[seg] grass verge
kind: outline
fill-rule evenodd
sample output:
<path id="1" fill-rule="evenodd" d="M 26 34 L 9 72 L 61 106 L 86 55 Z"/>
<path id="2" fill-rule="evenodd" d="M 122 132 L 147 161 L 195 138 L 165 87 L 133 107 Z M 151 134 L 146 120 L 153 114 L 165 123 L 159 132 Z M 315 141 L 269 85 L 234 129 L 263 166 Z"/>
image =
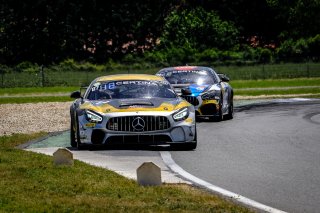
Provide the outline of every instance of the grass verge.
<path id="1" fill-rule="evenodd" d="M 263 95 L 267 96 L 278 95 L 297 95 L 304 94 L 315 95 L 320 94 L 320 87 L 312 88 L 302 88 L 304 87 L 299 88 L 293 87 L 295 88 L 288 88 L 284 89 L 278 88 L 273 88 L 262 90 L 237 90 L 236 88 L 234 93 L 235 95 L 246 96 L 258 96 Z"/>
<path id="2" fill-rule="evenodd" d="M 18 95 L 25 94 L 23 95 L 38 94 L 57 93 L 70 93 L 76 90 L 79 90 L 79 87 L 19 87 L 15 88 L 0 88 L 0 94 L 1 96 L 12 95 Z"/>
<path id="3" fill-rule="evenodd" d="M 258 80 L 239 80 L 231 81 L 230 83 L 234 89 L 235 96 L 242 98 L 244 97 L 249 98 L 257 98 L 261 96 L 261 98 L 285 97 L 293 97 L 297 94 L 297 97 L 316 98 L 320 97 L 320 78 L 296 78 L 298 79 Z M 37 87 L 35 88 L 4 88 L 0 89 L 0 104 L 13 103 L 24 103 L 47 102 L 56 102 L 73 101 L 68 95 L 73 91 L 80 89 L 77 87 Z"/>
<path id="4" fill-rule="evenodd" d="M 0 97 L 0 104 L 17 103 L 31 103 L 48 102 L 64 102 L 71 101 L 75 100 L 67 96 L 28 96 L 24 97 Z"/>
<path id="5" fill-rule="evenodd" d="M 165 184 L 161 186 L 151 187 L 144 187 L 138 186 L 136 182 L 125 178 L 113 172 L 100 168 L 94 167 L 76 160 L 73 167 L 61 166 L 54 166 L 51 157 L 21 150 L 16 149 L 15 146 L 45 135 L 45 133 L 38 133 L 29 135 L 17 134 L 10 136 L 0 136 L 0 212 L 248 212 L 249 210 L 213 195 L 186 185 Z"/>
<path id="6" fill-rule="evenodd" d="M 258 80 L 239 80 L 231 81 L 230 83 L 234 89 L 252 88 L 252 89 L 256 88 L 260 88 L 281 87 L 294 87 L 315 86 L 319 86 L 320 88 L 320 78 L 296 78 L 294 79 L 282 79 L 274 80 L 276 79 Z"/>

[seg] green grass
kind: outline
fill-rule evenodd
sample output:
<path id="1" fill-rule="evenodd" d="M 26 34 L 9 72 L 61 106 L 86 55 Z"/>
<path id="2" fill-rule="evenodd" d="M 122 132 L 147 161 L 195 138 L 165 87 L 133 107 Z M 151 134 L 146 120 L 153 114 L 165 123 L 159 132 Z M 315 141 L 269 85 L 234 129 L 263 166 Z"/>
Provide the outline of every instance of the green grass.
<path id="1" fill-rule="evenodd" d="M 320 87 L 316 87 L 318 88 L 305 88 L 281 89 L 277 88 L 275 89 L 257 90 L 235 90 L 234 93 L 235 95 L 246 96 L 250 96 L 269 95 L 289 95 L 312 94 L 316 94 L 320 95 Z"/>
<path id="2" fill-rule="evenodd" d="M 15 103 L 26 103 L 49 102 L 57 102 L 74 101 L 70 97 L 71 92 L 78 90 L 79 90 L 79 87 L 28 87 L 26 88 L 0 88 L 0 104 Z"/>
<path id="3" fill-rule="evenodd" d="M 249 88 L 257 88 L 278 87 L 289 87 L 310 86 L 320 86 L 320 78 L 297 78 L 293 79 L 276 79 L 256 80 L 240 80 L 230 81 L 230 83 L 234 89 Z"/>
<path id="4" fill-rule="evenodd" d="M 10 136 L 0 136 L 0 212 L 249 212 L 244 208 L 236 205 L 219 197 L 198 189 L 185 185 L 165 184 L 161 186 L 149 187 L 141 187 L 135 181 L 127 179 L 113 172 L 100 168 L 91 166 L 76 160 L 73 167 L 63 166 L 53 166 L 52 157 L 16 149 L 15 146 L 28 141 L 45 135 L 45 133 L 36 133 L 38 134 L 27 135 L 17 134 Z"/>
<path id="5" fill-rule="evenodd" d="M 72 99 L 68 96 L 34 96 L 32 97 L 0 97 L 0 104 L 17 103 L 21 104 L 22 103 L 31 103 L 48 102 L 63 102 L 72 101 L 75 99 Z"/>
<path id="6" fill-rule="evenodd" d="M 31 94 L 38 93 L 36 94 L 47 93 L 71 93 L 72 91 L 79 90 L 79 87 L 64 87 L 61 86 L 57 87 L 26 87 L 8 88 L 0 88 L 0 96 L 6 95 L 25 94 Z"/>
<path id="7" fill-rule="evenodd" d="M 217 72 L 226 74 L 234 80 L 246 80 L 269 79 L 282 79 L 299 78 L 320 77 L 320 63 L 286 63 L 284 64 L 268 64 L 264 65 L 244 66 L 223 66 L 215 67 Z"/>
<path id="8" fill-rule="evenodd" d="M 307 94 L 314 98 L 320 96 L 320 78 L 296 78 L 294 79 L 278 79 L 274 80 L 270 79 L 262 80 L 239 80 L 231 81 L 230 84 L 234 89 L 235 95 L 240 96 L 258 96 L 265 95 L 263 96 L 281 95 L 285 96 L 290 94 L 290 96 L 295 94 L 299 95 L 303 94 Z M 0 104 L 13 103 L 25 103 L 48 102 L 61 102 L 70 101 L 74 100 L 69 97 L 69 96 L 72 91 L 79 90 L 79 87 L 34 87 L 29 88 L 0 88 Z"/>
<path id="9" fill-rule="evenodd" d="M 230 83 L 234 89 L 234 94 L 237 96 L 272 96 L 276 95 L 287 96 L 298 95 L 296 96 L 307 94 L 309 94 L 303 97 L 311 97 L 316 98 L 320 96 L 320 78 L 301 78 L 297 79 L 290 79 L 270 80 L 272 79 L 264 80 L 253 80 L 243 81 L 245 80 L 231 81 Z"/>

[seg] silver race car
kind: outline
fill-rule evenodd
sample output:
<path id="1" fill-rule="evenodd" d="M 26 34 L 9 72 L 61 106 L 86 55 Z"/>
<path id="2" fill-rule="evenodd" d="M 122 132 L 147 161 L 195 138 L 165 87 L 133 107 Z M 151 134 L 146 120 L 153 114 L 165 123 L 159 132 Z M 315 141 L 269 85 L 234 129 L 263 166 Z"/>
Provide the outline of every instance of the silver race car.
<path id="1" fill-rule="evenodd" d="M 71 94 L 71 97 L 76 99 L 70 107 L 71 127 L 71 146 L 80 148 L 83 144 L 106 145 L 136 144 L 157 145 L 169 144 L 187 150 L 195 149 L 197 145 L 197 139 L 194 106 L 177 95 L 172 88 L 168 81 L 162 77 L 153 75 L 133 74 L 135 75 L 124 74 L 126 75 L 117 75 L 103 76 L 94 80 L 82 95 L 80 91 L 76 91 Z"/>
<path id="2" fill-rule="evenodd" d="M 197 66 L 181 66 L 179 67 L 171 67 L 162 69 L 156 74 L 159 76 L 165 77 L 170 83 L 178 94 L 179 95 L 195 106 L 196 114 L 197 117 L 207 117 L 211 120 L 216 120 L 220 121 L 224 119 L 233 119 L 233 88 L 228 84 L 229 78 L 223 74 L 217 74 L 212 68 Z"/>

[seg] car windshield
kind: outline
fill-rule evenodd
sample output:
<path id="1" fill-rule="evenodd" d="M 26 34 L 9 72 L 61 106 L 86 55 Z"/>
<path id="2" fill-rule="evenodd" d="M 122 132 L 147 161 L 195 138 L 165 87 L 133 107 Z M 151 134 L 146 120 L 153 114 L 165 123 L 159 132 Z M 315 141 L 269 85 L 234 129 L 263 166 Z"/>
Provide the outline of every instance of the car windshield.
<path id="1" fill-rule="evenodd" d="M 122 81 L 97 82 L 93 84 L 88 95 L 88 100 L 115 99 L 124 99 L 145 98 L 177 98 L 176 93 L 172 89 L 170 85 L 167 81 L 156 81 L 134 80 L 126 80 Z"/>
<path id="2" fill-rule="evenodd" d="M 213 84 L 217 82 L 217 81 L 214 76 L 209 72 L 205 70 L 174 70 L 170 71 L 166 71 L 162 73 L 159 74 L 164 77 L 172 84 L 193 84 L 204 85 Z"/>

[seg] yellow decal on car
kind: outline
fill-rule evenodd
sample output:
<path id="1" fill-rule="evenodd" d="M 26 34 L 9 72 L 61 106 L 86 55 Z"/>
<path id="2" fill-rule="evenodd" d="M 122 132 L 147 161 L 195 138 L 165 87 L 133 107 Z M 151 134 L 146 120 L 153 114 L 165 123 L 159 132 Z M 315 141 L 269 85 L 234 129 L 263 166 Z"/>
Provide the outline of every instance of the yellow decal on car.
<path id="1" fill-rule="evenodd" d="M 132 75 L 124 74 L 117 74 L 119 75 L 115 75 L 103 76 L 98 78 L 97 81 L 106 81 L 129 80 L 140 80 L 157 81 L 162 81 L 163 79 L 162 77 L 154 75 L 140 74 L 130 74 Z"/>
<path id="2" fill-rule="evenodd" d="M 193 119 L 191 118 L 187 118 L 185 121 L 185 122 L 190 123 L 194 122 L 193 121 Z"/>
<path id="3" fill-rule="evenodd" d="M 94 123 L 87 123 L 86 122 L 85 127 L 92 128 L 96 126 L 96 124 Z"/>
<path id="4" fill-rule="evenodd" d="M 203 100 L 202 105 L 211 104 L 216 104 L 217 105 L 218 104 L 217 100 Z"/>
<path id="5" fill-rule="evenodd" d="M 81 109 L 85 109 L 94 111 L 99 113 L 106 113 L 123 112 L 127 112 L 146 111 L 171 111 L 176 110 L 181 108 L 190 106 L 189 102 L 183 101 L 176 106 L 175 106 L 172 104 L 166 102 L 162 103 L 159 107 L 154 108 L 150 107 L 142 107 L 138 105 L 125 108 L 122 109 L 116 108 L 106 103 L 99 106 L 95 106 L 91 104 L 88 102 L 80 106 Z"/>
<path id="6" fill-rule="evenodd" d="M 175 109 L 179 109 L 184 107 L 188 107 L 192 105 L 190 103 L 186 101 L 183 101 L 179 103 L 175 108 Z"/>

